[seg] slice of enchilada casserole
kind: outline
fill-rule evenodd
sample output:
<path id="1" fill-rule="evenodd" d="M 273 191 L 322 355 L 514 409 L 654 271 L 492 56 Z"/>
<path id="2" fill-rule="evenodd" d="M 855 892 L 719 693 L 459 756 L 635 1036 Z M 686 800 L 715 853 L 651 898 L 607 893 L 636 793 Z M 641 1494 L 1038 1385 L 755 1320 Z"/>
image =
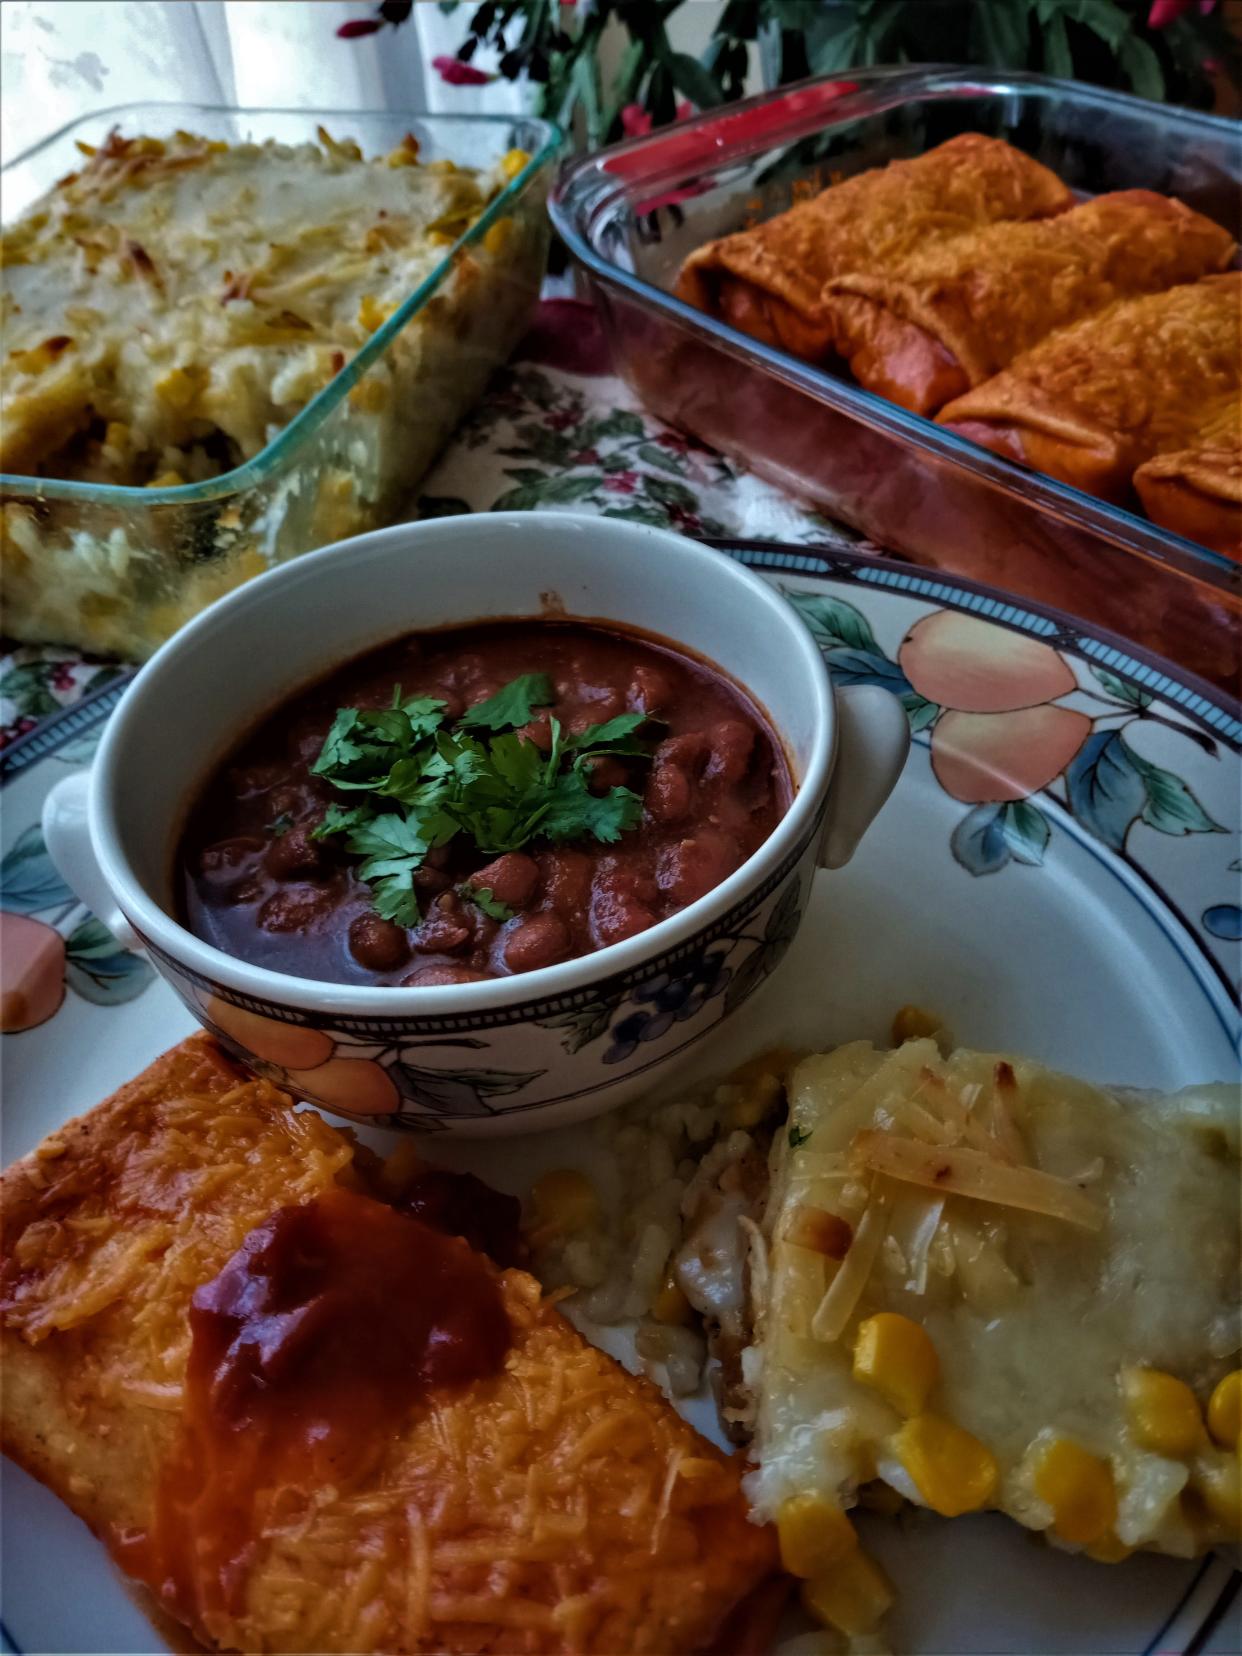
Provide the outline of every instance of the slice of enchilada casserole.
<path id="1" fill-rule="evenodd" d="M 500 1270 L 463 1240 L 415 1219 L 420 1206 L 344 1134 L 238 1070 L 201 1035 L 176 1048 L 106 1103 L 66 1126 L 3 1176 L 4 1260 L 1 1275 L 4 1449 L 63 1498 L 172 1615 L 213 1647 L 251 1651 L 668 1652 L 704 1649 L 774 1567 L 772 1535 L 749 1521 L 736 1464 L 697 1436 L 651 1387 L 584 1342 L 521 1269 Z"/>

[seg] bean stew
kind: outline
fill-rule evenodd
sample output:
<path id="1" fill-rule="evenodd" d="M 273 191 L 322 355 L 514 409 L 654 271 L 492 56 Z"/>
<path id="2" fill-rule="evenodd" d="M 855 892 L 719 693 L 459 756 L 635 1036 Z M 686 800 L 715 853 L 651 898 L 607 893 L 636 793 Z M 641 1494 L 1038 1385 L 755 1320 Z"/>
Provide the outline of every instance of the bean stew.
<path id="1" fill-rule="evenodd" d="M 693 903 L 735 871 L 771 834 L 791 801 L 791 779 L 778 739 L 746 694 L 711 666 L 646 636 L 582 622 L 514 620 L 411 635 L 352 660 L 263 719 L 214 774 L 191 811 L 176 861 L 182 920 L 195 934 L 239 960 L 297 976 L 347 984 L 430 986 L 498 978 L 577 958 L 639 933 Z"/>

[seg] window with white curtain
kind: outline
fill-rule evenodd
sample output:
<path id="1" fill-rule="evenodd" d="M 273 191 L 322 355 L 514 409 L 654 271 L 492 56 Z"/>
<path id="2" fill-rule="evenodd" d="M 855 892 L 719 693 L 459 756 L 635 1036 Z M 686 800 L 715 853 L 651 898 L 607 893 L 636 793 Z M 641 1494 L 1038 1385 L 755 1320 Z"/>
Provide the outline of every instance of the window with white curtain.
<path id="1" fill-rule="evenodd" d="M 335 32 L 343 21 L 373 15 L 374 5 L 364 0 L 3 0 L 0 8 L 0 158 L 9 159 L 82 114 L 134 101 L 185 101 L 260 107 L 519 111 L 527 105 L 527 91 L 502 80 L 481 88 L 446 86 L 432 65 L 434 57 L 452 54 L 463 34 L 470 8 L 446 16 L 436 4 L 417 4 L 408 24 L 357 40 L 341 40 Z"/>

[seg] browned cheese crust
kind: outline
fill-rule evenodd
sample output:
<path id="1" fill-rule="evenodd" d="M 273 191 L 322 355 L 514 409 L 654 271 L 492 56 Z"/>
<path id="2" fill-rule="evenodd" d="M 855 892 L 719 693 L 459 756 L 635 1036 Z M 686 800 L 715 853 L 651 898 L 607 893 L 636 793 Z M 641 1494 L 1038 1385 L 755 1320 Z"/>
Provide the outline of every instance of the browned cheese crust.
<path id="1" fill-rule="evenodd" d="M 737 1465 L 695 1435 L 655 1390 L 582 1340 L 523 1271 L 501 1277 L 513 1342 L 498 1376 L 426 1394 L 401 1429 L 368 1446 L 366 1469 L 337 1488 L 284 1486 L 264 1500 L 239 1612 L 214 1612 L 195 1635 L 222 1648 L 252 1651 L 671 1652 L 699 1650 L 775 1565 L 771 1535 L 748 1522 Z M 152 1525 L 161 1475 L 178 1440 L 191 1296 L 275 1210 L 359 1179 L 352 1141 L 266 1083 L 244 1076 L 205 1035 L 187 1040 L 100 1107 L 57 1132 L 2 1179 L 3 1440 L 5 1451 L 51 1488 L 111 1546 Z"/>
<path id="2" fill-rule="evenodd" d="M 1234 396 L 1207 422 L 1195 442 L 1185 449 L 1153 458 L 1137 471 L 1133 482 L 1148 516 L 1155 522 L 1225 555 L 1242 560 L 1242 400 Z"/>
<path id="3" fill-rule="evenodd" d="M 1135 470 L 1153 456 L 1185 449 L 1196 437 L 1205 411 L 1237 394 L 1242 348 L 1242 271 L 1211 276 L 1158 294 L 1120 302 L 1102 313 L 1051 334 L 998 375 L 949 404 L 938 416 L 939 421 L 992 449 L 1095 495 L 1124 502 Z"/>
<path id="4" fill-rule="evenodd" d="M 1102 196 L 1050 220 L 990 225 L 923 248 L 884 271 L 852 272 L 834 279 L 826 289 L 837 327 L 838 347 L 861 385 L 924 415 L 994 375 L 1052 331 L 1100 311 L 1120 299 L 1158 291 L 1226 268 L 1237 248 L 1228 232 L 1181 203 L 1143 189 Z"/>
<path id="5" fill-rule="evenodd" d="M 675 290 L 680 298 L 764 341 L 816 361 L 830 352 L 835 336 L 830 308 L 824 304 L 824 284 L 849 271 L 884 272 L 919 248 L 1001 220 L 1037 218 L 1063 211 L 1073 203 L 1069 190 L 1045 167 L 1002 141 L 966 133 L 919 156 L 860 174 L 757 226 L 706 244 L 686 259 Z"/>

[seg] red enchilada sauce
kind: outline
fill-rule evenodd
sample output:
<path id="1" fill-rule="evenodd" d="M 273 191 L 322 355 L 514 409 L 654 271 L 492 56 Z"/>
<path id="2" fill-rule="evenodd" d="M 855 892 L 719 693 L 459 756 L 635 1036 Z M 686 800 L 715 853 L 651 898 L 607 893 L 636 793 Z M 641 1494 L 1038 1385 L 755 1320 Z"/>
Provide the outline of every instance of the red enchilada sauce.
<path id="1" fill-rule="evenodd" d="M 182 913 L 191 931 L 233 956 L 275 970 L 333 982 L 416 986 L 476 981 L 549 966 L 619 942 L 682 910 L 731 875 L 770 836 L 788 806 L 792 786 L 779 744 L 761 714 L 736 686 L 711 667 L 637 635 L 581 623 L 518 620 L 407 637 L 352 661 L 275 711 L 233 753 L 196 803 L 178 855 Z M 314 837 L 328 807 L 351 799 L 311 771 L 339 708 L 389 709 L 394 694 L 443 700 L 446 725 L 518 678 L 534 672 L 549 675 L 556 697 L 516 734 L 547 751 L 552 717 L 569 736 L 627 713 L 644 713 L 643 753 L 590 761 L 591 793 L 624 787 L 641 797 L 640 819 L 613 844 L 586 837 L 556 844 L 538 838 L 500 855 L 482 853 L 463 833 L 431 852 L 414 876 L 418 923 L 403 926 L 376 914 L 370 888 L 338 838 Z M 502 912 L 490 914 L 469 895 L 482 887 Z"/>
<path id="2" fill-rule="evenodd" d="M 424 1393 L 432 1387 L 459 1386 L 501 1370 L 511 1338 L 497 1271 L 468 1245 L 382 1203 L 344 1189 L 335 1189 L 302 1206 L 285 1207 L 254 1229 L 216 1277 L 196 1290 L 190 1312 L 192 1343 L 186 1371 L 182 1441 L 162 1482 L 154 1530 L 120 1545 L 121 1562 L 179 1614 L 200 1621 L 215 1610 L 240 1610 L 256 1534 L 281 1491 L 347 1485 L 365 1476 Z"/>

